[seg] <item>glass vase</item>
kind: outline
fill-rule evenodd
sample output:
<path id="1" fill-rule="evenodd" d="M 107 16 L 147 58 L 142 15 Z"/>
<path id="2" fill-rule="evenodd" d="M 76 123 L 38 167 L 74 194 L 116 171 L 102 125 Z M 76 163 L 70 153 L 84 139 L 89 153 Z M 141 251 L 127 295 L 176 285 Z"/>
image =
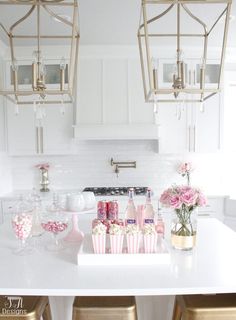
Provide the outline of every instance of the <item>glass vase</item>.
<path id="1" fill-rule="evenodd" d="M 197 218 L 196 220 L 197 215 L 196 210 L 189 210 L 177 209 L 179 210 L 175 210 L 172 220 L 171 227 L 171 241 L 172 245 L 175 249 L 186 250 L 192 250 L 196 243 L 197 225 Z"/>

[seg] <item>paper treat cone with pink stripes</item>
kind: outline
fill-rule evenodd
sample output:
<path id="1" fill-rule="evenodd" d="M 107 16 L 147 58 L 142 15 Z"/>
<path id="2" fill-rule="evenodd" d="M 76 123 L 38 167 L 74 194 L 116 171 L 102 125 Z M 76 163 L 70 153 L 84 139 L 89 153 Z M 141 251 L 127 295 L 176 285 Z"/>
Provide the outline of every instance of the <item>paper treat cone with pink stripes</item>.
<path id="1" fill-rule="evenodd" d="M 147 253 L 151 253 L 155 252 L 157 239 L 157 235 L 156 233 L 154 234 L 148 234 L 144 235 L 144 252 Z"/>
<path id="2" fill-rule="evenodd" d="M 135 234 L 128 234 L 126 235 L 127 243 L 128 253 L 135 254 L 135 253 L 139 253 L 139 249 L 140 235 L 141 234 L 137 233 Z"/>
<path id="3" fill-rule="evenodd" d="M 121 254 L 122 252 L 123 247 L 123 243 L 124 235 L 122 234 L 115 234 L 117 235 L 110 234 L 110 241 L 111 253 L 116 254 Z"/>
<path id="4" fill-rule="evenodd" d="M 97 254 L 105 254 L 106 244 L 106 234 L 95 234 L 97 235 L 92 234 L 92 238 L 94 253 Z"/>

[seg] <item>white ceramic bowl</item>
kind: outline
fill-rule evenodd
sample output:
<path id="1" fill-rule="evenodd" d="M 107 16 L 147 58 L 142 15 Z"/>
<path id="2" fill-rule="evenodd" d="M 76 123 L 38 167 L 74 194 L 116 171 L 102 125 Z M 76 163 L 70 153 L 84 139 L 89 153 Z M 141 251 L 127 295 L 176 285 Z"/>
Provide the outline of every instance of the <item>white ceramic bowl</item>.
<path id="1" fill-rule="evenodd" d="M 87 210 L 95 208 L 96 202 L 95 196 L 93 192 L 85 191 L 83 192 L 82 192 L 85 202 L 85 209 Z"/>
<path id="2" fill-rule="evenodd" d="M 67 194 L 66 203 L 66 210 L 71 211 L 77 212 L 81 211 L 85 209 L 85 201 L 84 197 L 82 193 L 78 193 L 76 194 Z"/>

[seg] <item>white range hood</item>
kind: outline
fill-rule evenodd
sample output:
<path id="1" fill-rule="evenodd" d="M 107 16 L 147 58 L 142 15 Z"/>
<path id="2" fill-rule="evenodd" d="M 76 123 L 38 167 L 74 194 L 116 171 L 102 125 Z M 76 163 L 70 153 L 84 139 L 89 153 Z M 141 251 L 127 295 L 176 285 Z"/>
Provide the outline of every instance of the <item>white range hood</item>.
<path id="1" fill-rule="evenodd" d="M 154 124 L 96 124 L 92 124 L 84 125 L 86 124 L 81 124 L 74 127 L 74 138 L 81 140 L 139 140 L 158 140 L 159 134 L 158 136 L 158 131 L 159 126 Z"/>

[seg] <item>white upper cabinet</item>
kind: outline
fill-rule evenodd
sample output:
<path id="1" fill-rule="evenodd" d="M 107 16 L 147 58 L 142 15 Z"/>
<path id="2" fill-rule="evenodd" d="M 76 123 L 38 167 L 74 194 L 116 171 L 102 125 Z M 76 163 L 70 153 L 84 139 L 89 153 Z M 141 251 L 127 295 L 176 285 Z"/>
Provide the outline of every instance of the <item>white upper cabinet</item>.
<path id="1" fill-rule="evenodd" d="M 196 103 L 182 103 L 178 105 L 174 103 L 162 103 L 159 107 L 159 112 L 157 116 L 158 122 L 160 125 L 159 153 L 166 153 L 193 152 L 216 152 L 220 150 L 222 120 L 221 109 L 221 94 L 216 94 L 204 102 L 204 112 L 200 111 L 200 105 Z M 164 59 L 159 61 L 160 72 L 159 79 L 161 86 L 166 87 L 170 87 L 173 81 L 173 75 L 175 71 L 175 64 L 173 59 Z M 185 75 L 186 87 L 199 87 L 200 71 L 200 63 L 195 59 L 191 60 L 188 60 L 185 67 Z M 206 87 L 210 87 L 216 84 L 219 76 L 219 65 L 213 61 L 206 65 Z"/>
<path id="2" fill-rule="evenodd" d="M 73 120 L 73 109 L 72 105 L 66 105 L 64 114 L 61 113 L 60 106 L 56 105 L 49 105 L 45 107 L 46 116 L 42 121 L 42 126 L 38 127 L 35 117 L 35 113 L 32 105 L 27 105 L 19 107 L 19 114 L 15 115 L 15 108 L 13 104 L 8 102 L 6 105 L 7 125 L 7 147 L 9 155 L 22 155 L 51 154 L 67 154 L 71 153 L 71 142 L 73 134 L 73 130 L 72 126 Z"/>
<path id="3" fill-rule="evenodd" d="M 43 134 L 44 132 L 43 147 L 43 154 L 69 154 L 72 152 L 72 148 L 73 126 L 72 128 L 73 120 L 73 106 L 70 104 L 66 104 L 62 113 L 62 110 L 60 110 L 60 106 L 56 105 L 48 105 L 46 108 L 46 116 L 44 119 Z"/>
<path id="4" fill-rule="evenodd" d="M 73 111 L 73 106 L 70 104 L 65 104 L 64 109 L 62 104 L 52 104 L 44 105 L 43 108 L 45 111 L 45 116 L 42 120 L 42 126 L 38 123 L 36 114 L 32 104 L 28 105 L 27 104 L 19 106 L 19 115 L 14 114 L 16 110 L 13 103 L 5 99 L 6 119 L 7 145 L 8 154 L 13 155 L 24 155 L 47 154 L 66 154 L 71 153 L 71 143 L 73 136 L 73 120 L 74 116 Z M 18 77 L 19 81 L 19 87 L 28 89 L 32 85 L 31 70 L 31 66 L 30 62 L 24 61 L 19 61 Z M 52 61 L 47 66 L 46 84 L 49 88 L 58 85 L 60 77 L 60 72 L 58 60 Z M 6 86 L 11 89 L 12 86 L 11 71 L 10 63 L 6 62 Z M 61 100 L 61 96 L 56 98 Z"/>
<path id="5" fill-rule="evenodd" d="M 160 103 L 158 115 L 154 116 L 152 103 L 145 103 L 143 89 L 140 60 L 137 55 L 138 49 L 134 51 L 122 48 L 106 48 L 97 46 L 97 48 L 84 48 L 79 58 L 76 106 L 75 111 L 72 105 L 66 105 L 64 116 L 60 111 L 61 105 L 46 105 L 46 116 L 43 120 L 43 127 L 38 129 L 33 106 L 21 106 L 19 115 L 15 116 L 12 103 L 6 102 L 6 121 L 7 143 L 9 153 L 13 155 L 34 154 L 71 154 L 72 141 L 73 137 L 84 140 L 109 139 L 149 139 L 158 141 L 158 152 L 163 153 L 206 152 L 216 152 L 220 149 L 222 120 L 221 99 L 219 93 L 205 101 L 205 112 L 200 112 L 198 104 L 190 103 L 177 106 L 173 103 Z M 171 87 L 175 70 L 175 59 L 168 59 L 168 53 L 165 59 L 159 59 L 159 79 L 160 86 Z M 186 59 L 185 74 L 186 86 L 199 87 L 200 71 L 200 62 L 196 59 Z M 47 82 L 49 88 L 56 86 L 59 80 L 59 62 L 55 59 L 47 62 Z M 30 61 L 19 61 L 19 77 L 21 89 L 31 86 Z M 213 59 L 206 67 L 206 87 L 216 84 L 219 73 L 219 67 Z M 9 62 L 6 66 L 6 83 L 9 88 L 12 86 L 10 66 Z"/>
<path id="6" fill-rule="evenodd" d="M 221 109 L 221 98 L 220 94 L 217 94 L 204 102 L 204 112 L 200 111 L 199 104 L 195 103 L 184 104 L 176 107 L 174 103 L 170 104 L 166 103 L 160 104 L 157 116 L 157 121 L 160 125 L 159 130 L 159 153 L 172 153 L 195 152 L 205 153 L 212 152 L 219 152 L 221 145 L 221 128 L 222 124 Z"/>
<path id="7" fill-rule="evenodd" d="M 186 59 L 185 62 L 185 83 L 187 88 L 189 86 L 194 87 L 199 87 L 200 79 L 200 64 L 199 60 L 195 59 Z M 173 75 L 176 71 L 176 61 L 173 59 L 159 59 L 160 77 L 159 79 L 161 86 L 166 87 L 170 86 L 173 82 Z M 218 81 L 219 74 L 220 70 L 220 66 L 215 59 L 209 60 L 205 68 L 205 84 L 206 88 L 215 85 Z"/>
<path id="8" fill-rule="evenodd" d="M 10 155 L 29 155 L 36 154 L 39 147 L 36 140 L 36 133 L 35 118 L 34 114 L 33 107 L 28 105 L 20 108 L 20 112 L 17 116 L 15 113 L 15 108 L 13 104 L 7 101 L 6 105 L 7 131 L 7 150 Z"/>
<path id="9" fill-rule="evenodd" d="M 204 102 L 204 110 L 205 111 L 201 112 L 199 106 L 195 104 L 192 107 L 193 118 L 191 127 L 192 131 L 191 151 L 196 152 L 200 152 L 204 153 L 211 152 L 216 152 L 220 150 L 221 146 L 221 128 L 223 119 L 222 118 L 221 109 L 222 111 L 221 104 L 221 94 L 217 94 L 212 97 L 208 99 Z"/>
<path id="10" fill-rule="evenodd" d="M 160 125 L 159 130 L 159 138 L 158 147 L 159 153 L 174 153 L 185 152 L 189 151 L 189 145 L 188 124 L 188 111 L 186 107 L 184 110 L 181 110 L 181 117 L 179 114 L 179 119 L 177 119 L 178 115 L 177 114 L 178 111 L 173 104 L 164 103 L 159 106 L 159 110 L 157 116 L 157 121 Z"/>

